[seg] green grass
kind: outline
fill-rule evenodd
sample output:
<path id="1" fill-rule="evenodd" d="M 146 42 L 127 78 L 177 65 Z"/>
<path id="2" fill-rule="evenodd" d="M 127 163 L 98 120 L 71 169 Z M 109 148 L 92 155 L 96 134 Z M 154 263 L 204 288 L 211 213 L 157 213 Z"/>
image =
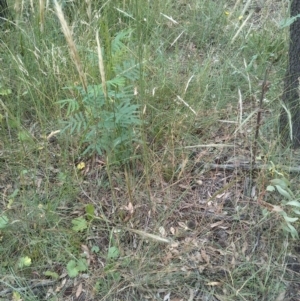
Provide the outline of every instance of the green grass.
<path id="1" fill-rule="evenodd" d="M 66 38 L 53 6 L 40 8 L 37 0 L 32 8 L 25 0 L 23 11 L 14 9 L 23 1 L 8 0 L 10 18 L 0 32 L 0 216 L 0 300 L 66 300 L 78 292 L 93 300 L 163 300 L 169 293 L 172 300 L 239 300 L 286 300 L 295 289 L 291 282 L 299 280 L 290 265 L 286 265 L 287 254 L 298 255 L 294 243 L 280 228 L 284 218 L 274 212 L 262 214 L 269 203 L 280 206 L 282 195 L 267 192 L 266 188 L 282 169 L 278 164 L 294 166 L 292 151 L 280 149 L 277 127 L 283 79 L 287 63 L 288 29 L 280 30 L 277 24 L 289 14 L 285 1 L 267 1 L 258 13 L 252 4 L 244 13 L 242 1 L 209 0 L 153 1 L 140 0 L 118 1 L 82 1 L 78 4 L 62 1 L 64 18 L 71 27 L 72 38 Z M 270 87 L 264 96 L 263 119 L 257 144 L 257 155 L 263 163 L 276 165 L 274 171 L 264 170 L 251 174 L 247 172 L 205 169 L 207 163 L 223 164 L 232 158 L 243 157 L 251 161 L 256 123 L 256 111 L 261 93 L 261 83 L 267 70 Z M 246 178 L 253 178 L 251 198 L 242 195 Z M 295 198 L 299 196 L 297 177 L 285 174 L 290 180 Z M 47 281 L 47 285 L 34 287 L 33 283 Z M 11 289 L 10 293 L 1 295 L 5 289 Z M 99 32 L 100 47 L 95 36 Z M 286 293 L 285 299 L 278 298 Z"/>

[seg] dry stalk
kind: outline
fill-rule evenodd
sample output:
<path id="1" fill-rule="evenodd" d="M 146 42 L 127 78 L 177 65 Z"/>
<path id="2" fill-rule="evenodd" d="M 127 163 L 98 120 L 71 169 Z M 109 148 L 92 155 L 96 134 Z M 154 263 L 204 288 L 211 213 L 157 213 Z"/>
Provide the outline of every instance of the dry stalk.
<path id="1" fill-rule="evenodd" d="M 39 8 L 40 24 L 40 31 L 43 32 L 44 30 L 45 14 L 45 0 L 39 0 Z"/>
<path id="2" fill-rule="evenodd" d="M 86 92 L 87 90 L 87 81 L 85 73 L 83 71 L 82 65 L 74 40 L 73 40 L 71 31 L 66 21 L 61 7 L 58 3 L 57 0 L 54 0 L 55 9 L 56 13 L 61 25 L 63 33 L 65 37 L 69 47 L 70 54 L 74 62 L 82 84 L 85 90 Z"/>
<path id="3" fill-rule="evenodd" d="M 257 142 L 259 134 L 259 130 L 261 125 L 261 118 L 263 101 L 265 94 L 267 91 L 269 87 L 269 85 L 267 81 L 267 77 L 269 70 L 269 68 L 266 68 L 264 79 L 262 85 L 262 89 L 259 101 L 259 107 L 257 115 L 256 127 L 254 140 L 253 151 L 253 164 L 255 164 L 256 157 L 257 151 Z"/>
<path id="4" fill-rule="evenodd" d="M 101 46 L 99 37 L 99 33 L 97 30 L 96 36 L 97 48 L 98 54 L 98 58 L 99 68 L 101 79 L 103 91 L 105 98 L 106 100 L 107 98 L 107 94 L 106 77 L 105 70 L 102 53 L 101 48 Z"/>

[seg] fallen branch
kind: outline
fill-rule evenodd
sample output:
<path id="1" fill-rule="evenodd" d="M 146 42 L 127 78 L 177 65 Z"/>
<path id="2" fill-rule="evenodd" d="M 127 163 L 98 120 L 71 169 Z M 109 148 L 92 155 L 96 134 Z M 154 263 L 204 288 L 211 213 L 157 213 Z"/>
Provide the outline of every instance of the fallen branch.
<path id="1" fill-rule="evenodd" d="M 10 294 L 14 292 L 14 291 L 18 292 L 22 292 L 28 290 L 30 290 L 41 287 L 45 287 L 54 285 L 54 284 L 58 282 L 55 280 L 45 280 L 35 283 L 33 283 L 25 287 L 12 287 L 11 285 L 11 288 L 0 291 L 0 297 L 2 297 L 8 294 Z M 3 281 L 0 280 L 0 283 L 5 285 L 10 286 Z"/>
<path id="2" fill-rule="evenodd" d="M 253 164 L 241 162 L 240 163 L 228 164 L 217 164 L 209 163 L 204 165 L 204 168 L 209 170 L 213 169 L 226 170 L 236 170 L 234 169 L 246 170 L 250 171 L 257 170 L 270 170 L 274 169 L 274 165 L 268 164 L 261 164 L 257 163 L 253 165 Z M 296 167 L 286 166 L 279 165 L 281 166 L 276 166 L 276 169 L 284 171 L 290 173 L 300 173 L 300 166 Z"/>

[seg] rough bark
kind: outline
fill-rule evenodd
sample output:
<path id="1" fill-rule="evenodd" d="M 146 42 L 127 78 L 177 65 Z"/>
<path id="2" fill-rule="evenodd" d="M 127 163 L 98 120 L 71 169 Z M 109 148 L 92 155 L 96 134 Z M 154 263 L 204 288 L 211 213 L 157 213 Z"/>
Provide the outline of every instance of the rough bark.
<path id="1" fill-rule="evenodd" d="M 300 18 L 298 17 L 294 23 L 290 27 L 290 38 L 288 58 L 288 66 L 286 75 L 284 87 L 283 100 L 286 106 L 291 113 L 292 121 L 292 135 L 293 141 L 290 140 L 290 132 L 288 118 L 287 114 L 285 110 L 283 110 L 280 119 L 280 129 L 282 137 L 284 142 L 290 141 L 293 147 L 297 148 L 300 147 L 300 99 L 299 95 L 300 65 Z M 300 0 L 292 0 L 291 7 L 291 17 L 300 14 Z"/>

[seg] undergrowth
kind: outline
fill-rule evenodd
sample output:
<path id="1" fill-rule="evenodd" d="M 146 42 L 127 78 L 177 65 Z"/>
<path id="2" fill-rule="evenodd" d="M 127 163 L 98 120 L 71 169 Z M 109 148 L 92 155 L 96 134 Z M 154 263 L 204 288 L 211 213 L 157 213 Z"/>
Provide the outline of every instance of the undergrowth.
<path id="1" fill-rule="evenodd" d="M 297 247 L 294 241 L 298 234 L 299 183 L 289 168 L 295 166 L 293 151 L 279 148 L 277 121 L 280 107 L 281 83 L 286 69 L 287 29 L 281 23 L 289 13 L 285 1 L 266 1 L 260 6 L 251 1 L 151 1 L 141 0 L 119 1 L 20 1 L 8 0 L 9 18 L 1 25 L 0 42 L 0 167 L 1 206 L 0 211 L 0 300 L 65 300 L 81 296 L 89 300 L 185 300 L 237 300 L 297 300 L 295 287 L 290 280 L 297 282 Z M 248 164 L 264 166 L 251 172 L 241 167 Z M 259 102 L 266 73 L 267 87 L 260 107 Z M 258 111 L 262 112 L 262 119 L 258 126 L 256 119 Z M 223 167 L 234 163 L 232 171 Z M 259 134 L 254 141 L 257 125 Z"/>

